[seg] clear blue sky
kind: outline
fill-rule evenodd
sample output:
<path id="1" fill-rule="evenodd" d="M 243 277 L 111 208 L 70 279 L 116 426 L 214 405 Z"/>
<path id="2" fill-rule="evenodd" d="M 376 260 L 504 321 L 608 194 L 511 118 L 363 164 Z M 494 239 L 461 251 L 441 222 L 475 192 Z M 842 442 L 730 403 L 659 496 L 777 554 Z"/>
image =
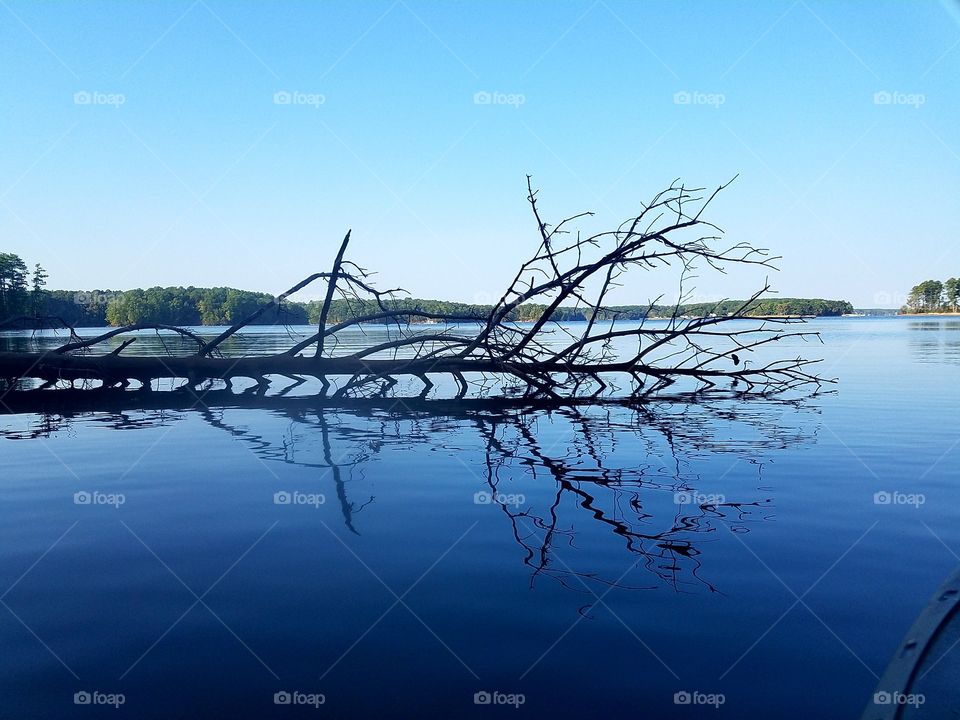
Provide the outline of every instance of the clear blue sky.
<path id="1" fill-rule="evenodd" d="M 592 209 L 603 226 L 615 224 L 673 178 L 711 187 L 741 173 L 711 215 L 733 239 L 758 243 L 785 257 L 771 279 L 782 295 L 845 297 L 859 306 L 899 305 L 914 282 L 960 274 L 960 9 L 950 2 L 593 2 L 221 2 L 1 2 L 0 10 L 0 248 L 48 267 L 54 288 L 123 288 L 158 285 L 228 285 L 276 293 L 329 263 L 346 229 L 353 228 L 352 258 L 380 271 L 381 285 L 402 285 L 421 297 L 473 300 L 496 294 L 537 240 L 525 200 L 525 173 L 533 173 L 547 220 Z M 700 276 L 697 297 L 746 296 L 762 278 L 754 272 Z M 640 303 L 673 285 L 640 272 L 617 299 Z M 502 103 L 476 104 L 477 92 L 501 93 Z M 277 92 L 298 93 L 288 105 L 274 102 Z M 674 101 L 683 92 L 694 94 L 689 104 Z"/>

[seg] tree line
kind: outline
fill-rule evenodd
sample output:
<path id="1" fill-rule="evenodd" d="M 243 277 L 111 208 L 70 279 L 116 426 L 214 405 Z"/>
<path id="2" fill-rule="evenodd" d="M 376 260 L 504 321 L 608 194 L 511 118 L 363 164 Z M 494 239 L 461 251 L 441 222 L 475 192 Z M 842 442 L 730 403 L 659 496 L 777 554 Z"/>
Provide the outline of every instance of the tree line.
<path id="1" fill-rule="evenodd" d="M 44 290 L 48 276 L 45 270 L 37 263 L 31 272 L 27 265 L 18 255 L 11 253 L 0 253 L 0 319 L 21 316 L 36 316 L 44 313 Z"/>
<path id="2" fill-rule="evenodd" d="M 914 286 L 911 290 L 903 310 L 912 313 L 923 313 L 956 312 L 960 309 L 960 281 L 955 276 L 942 282 L 937 280 L 926 280 Z"/>
<path id="3" fill-rule="evenodd" d="M 158 287 L 120 291 L 105 290 L 77 291 L 45 289 L 47 275 L 38 264 L 31 275 L 23 261 L 15 254 L 1 253 L 0 258 L 0 320 L 21 316 L 40 317 L 55 317 L 74 327 L 122 326 L 143 323 L 165 324 L 182 326 L 231 325 L 241 321 L 273 298 L 269 294 L 226 287 Z M 752 316 L 792 315 L 833 316 L 854 312 L 849 302 L 836 300 L 786 298 L 757 299 L 746 312 Z M 491 305 L 413 298 L 398 298 L 387 302 L 392 309 L 486 319 L 492 309 Z M 285 301 L 280 308 L 258 318 L 254 324 L 277 324 L 304 325 L 318 323 L 322 303 L 318 301 L 301 302 Z M 604 308 L 597 313 L 597 320 L 630 320 L 670 317 L 678 309 L 673 305 L 625 305 Z M 374 299 L 354 300 L 335 299 L 326 318 L 331 325 L 380 311 Z M 680 305 L 681 316 L 730 315 L 742 305 L 742 300 Z M 508 319 L 518 322 L 536 322 L 547 310 L 547 305 L 527 303 L 513 310 Z M 571 322 L 589 320 L 589 309 L 559 306 L 551 316 L 551 320 Z"/>

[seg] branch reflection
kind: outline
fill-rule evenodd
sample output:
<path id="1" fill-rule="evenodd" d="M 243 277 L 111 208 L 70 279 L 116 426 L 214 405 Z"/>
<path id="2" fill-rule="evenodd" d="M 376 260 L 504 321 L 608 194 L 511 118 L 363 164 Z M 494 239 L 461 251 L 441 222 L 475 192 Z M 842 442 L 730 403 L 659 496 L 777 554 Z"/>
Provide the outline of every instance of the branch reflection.
<path id="1" fill-rule="evenodd" d="M 764 470 L 780 450 L 816 441 L 816 408 L 802 401 L 728 402 L 663 402 L 636 407 L 590 406 L 543 411 L 499 410 L 445 411 L 442 415 L 406 409 L 331 410 L 292 400 L 260 409 L 201 408 L 10 416 L 20 427 L 2 429 L 0 436 L 10 439 L 42 438 L 70 431 L 74 422 L 121 431 L 169 425 L 192 417 L 229 434 L 267 465 L 278 462 L 319 471 L 318 483 L 332 482 L 345 527 L 359 535 L 357 516 L 376 499 L 372 493 L 353 490 L 366 479 L 365 468 L 376 462 L 389 467 L 397 451 L 416 450 L 444 453 L 462 462 L 471 486 L 463 488 L 465 500 L 482 496 L 477 508 L 451 508 L 451 512 L 500 512 L 530 576 L 531 589 L 543 577 L 576 592 L 599 595 L 607 588 L 638 590 L 667 586 L 677 592 L 720 591 L 705 567 L 717 530 L 748 532 L 755 523 L 773 520 L 773 497 L 764 483 Z M 580 550 L 616 541 L 626 555 L 628 572 L 583 566 L 583 558 L 609 557 Z M 644 568 L 651 582 L 627 580 L 632 568 Z"/>

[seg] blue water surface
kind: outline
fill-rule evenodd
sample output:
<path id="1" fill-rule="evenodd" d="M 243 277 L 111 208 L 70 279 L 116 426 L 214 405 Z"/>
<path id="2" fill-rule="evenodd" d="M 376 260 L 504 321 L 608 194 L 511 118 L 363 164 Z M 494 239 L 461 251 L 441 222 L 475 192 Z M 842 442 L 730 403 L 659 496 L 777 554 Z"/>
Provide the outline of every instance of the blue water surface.
<path id="1" fill-rule="evenodd" d="M 62 415 L 0 415 L 0 645 L 0 718 L 575 717 L 857 718 L 901 638 L 942 579 L 960 563 L 960 426 L 960 320 L 947 318 L 837 318 L 812 321 L 825 343 L 793 341 L 781 354 L 824 358 L 818 372 L 839 379 L 834 391 L 799 402 L 655 402 L 640 410 L 600 407 L 555 411 L 438 415 L 404 410 L 338 411 L 294 407 L 139 410 Z M 5 342 L 19 348 L 34 341 L 22 334 Z M 258 330 L 283 345 L 286 334 Z"/>

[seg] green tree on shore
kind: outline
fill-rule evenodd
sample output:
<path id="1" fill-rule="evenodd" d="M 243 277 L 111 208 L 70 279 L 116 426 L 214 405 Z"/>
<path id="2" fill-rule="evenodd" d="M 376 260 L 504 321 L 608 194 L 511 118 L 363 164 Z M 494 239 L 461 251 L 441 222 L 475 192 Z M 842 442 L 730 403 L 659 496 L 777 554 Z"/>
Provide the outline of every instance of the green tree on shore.
<path id="1" fill-rule="evenodd" d="M 947 304 L 953 311 L 957 311 L 960 306 L 960 279 L 953 277 L 945 281 L 944 288 Z"/>
<path id="2" fill-rule="evenodd" d="M 269 294 L 224 287 L 156 287 L 115 292 L 104 290 L 81 291 L 47 290 L 47 272 L 37 263 L 31 275 L 22 259 L 11 253 L 0 253 L 0 320 L 21 315 L 52 315 L 75 327 L 120 326 L 145 323 L 185 326 L 206 325 L 231 325 L 250 315 L 273 299 Z M 747 311 L 748 316 L 789 315 L 834 316 L 854 311 L 849 302 L 836 300 L 784 298 L 757 299 Z M 470 317 L 487 318 L 492 306 L 449 301 L 401 297 L 387 301 L 391 309 Z M 256 324 L 281 324 L 295 325 L 316 324 L 319 319 L 321 303 L 317 301 L 303 302 L 285 301 L 280 311 L 271 311 L 258 318 Z M 624 305 L 606 308 L 597 315 L 597 321 L 619 320 L 630 321 L 668 317 L 676 310 L 675 306 Z M 327 319 L 329 323 L 338 323 L 358 316 L 379 314 L 380 309 L 374 300 L 347 300 L 333 299 Z M 740 308 L 742 301 L 729 301 L 681 305 L 679 313 L 693 317 L 730 314 Z M 537 321 L 548 308 L 545 304 L 525 303 L 513 310 L 509 319 L 519 322 Z M 582 322 L 588 318 L 589 308 L 562 306 L 554 309 L 550 319 L 560 322 Z M 949 296 L 951 285 L 943 284 Z"/>
<path id="3" fill-rule="evenodd" d="M 39 316 L 44 314 L 47 294 L 45 290 L 48 274 L 40 264 L 35 264 L 31 274 L 22 258 L 14 253 L 0 253 L 0 320 L 20 316 Z"/>
<path id="4" fill-rule="evenodd" d="M 926 280 L 914 286 L 911 290 L 903 310 L 912 313 L 933 313 L 958 311 L 958 285 L 960 281 L 954 277 L 943 282 L 936 280 Z"/>
<path id="5" fill-rule="evenodd" d="M 0 318 L 4 318 L 27 314 L 29 307 L 27 288 L 28 288 L 28 270 L 26 264 L 18 255 L 11 253 L 0 253 Z"/>
<path id="6" fill-rule="evenodd" d="M 47 294 L 45 290 L 46 282 L 49 276 L 41 265 L 37 263 L 34 268 L 31 280 L 31 301 L 33 316 L 38 317 L 45 314 Z"/>

